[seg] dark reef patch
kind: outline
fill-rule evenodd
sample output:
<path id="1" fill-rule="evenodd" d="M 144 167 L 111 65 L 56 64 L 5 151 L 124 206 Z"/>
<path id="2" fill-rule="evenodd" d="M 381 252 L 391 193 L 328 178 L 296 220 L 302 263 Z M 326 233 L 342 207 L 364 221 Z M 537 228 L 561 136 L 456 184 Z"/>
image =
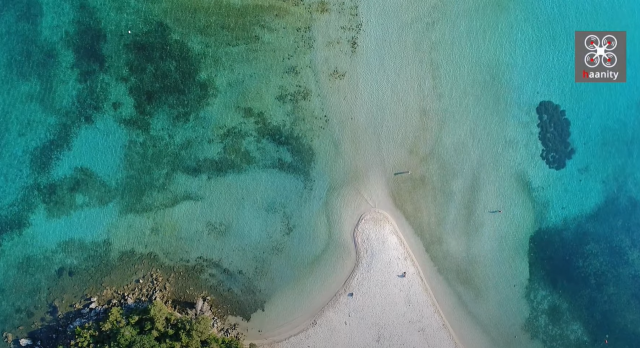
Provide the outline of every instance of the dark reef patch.
<path id="1" fill-rule="evenodd" d="M 161 136 L 145 135 L 136 140 L 132 140 L 127 143 L 124 162 L 125 170 L 124 180 L 120 190 L 121 208 L 124 213 L 142 213 L 172 207 L 185 200 L 197 200 L 197 197 L 171 192 L 170 187 L 176 173 L 178 173 L 187 156 L 190 146 L 189 141 L 178 145 L 171 139 Z"/>
<path id="2" fill-rule="evenodd" d="M 292 129 L 276 125 L 269 121 L 264 112 L 257 112 L 250 108 L 243 108 L 243 117 L 254 122 L 256 135 L 260 139 L 268 141 L 277 146 L 285 149 L 291 156 L 290 160 L 279 158 L 274 165 L 275 168 L 294 175 L 299 175 L 305 179 L 309 179 L 311 170 L 314 162 L 315 153 L 311 145 L 306 142 L 303 137 L 297 134 Z"/>
<path id="3" fill-rule="evenodd" d="M 2 246 L 2 240 L 4 236 L 13 233 L 22 231 L 30 226 L 30 215 L 38 207 L 38 199 L 34 193 L 36 188 L 28 187 L 23 189 L 19 196 L 7 206 L 3 206 L 0 212 L 0 246 Z"/>
<path id="4" fill-rule="evenodd" d="M 640 253 L 640 201 L 630 197 L 611 197 L 590 214 L 563 226 L 537 230 L 530 240 L 529 250 L 530 278 L 526 295 L 531 307 L 531 314 L 527 321 L 527 327 L 533 337 L 543 342 L 546 347 L 562 347 L 567 348 L 591 346 L 598 346 L 607 338 L 609 342 L 617 347 L 627 348 L 636 347 L 640 339 Z M 566 321 L 571 317 L 582 325 L 586 332 L 582 342 L 571 337 L 571 322 Z"/>
<path id="5" fill-rule="evenodd" d="M 272 32 L 280 28 L 282 20 L 293 15 L 292 8 L 303 5 L 302 1 L 260 2 L 247 2 L 221 1 L 213 2 L 205 0 L 192 0 L 186 5 L 180 2 L 164 2 L 161 6 L 161 13 L 171 25 L 181 30 L 193 33 L 204 37 L 213 38 L 218 45 L 228 47 L 241 47 L 260 43 L 265 32 Z M 295 21 L 299 22 L 305 19 L 300 17 Z"/>
<path id="6" fill-rule="evenodd" d="M 132 34 L 131 41 L 124 45 L 128 56 L 126 64 L 128 73 L 124 79 L 127 83 L 129 93 L 133 100 L 137 115 L 132 119 L 125 120 L 125 125 L 140 129 L 147 130 L 150 125 L 150 120 L 156 113 L 161 112 L 169 113 L 175 121 L 185 122 L 190 120 L 191 116 L 203 107 L 205 103 L 214 93 L 214 89 L 211 83 L 200 77 L 200 60 L 186 43 L 173 37 L 167 24 L 160 22 L 155 22 L 150 28 L 138 34 Z"/>
<path id="7" fill-rule="evenodd" d="M 235 69 L 232 64 L 218 62 L 227 50 L 255 43 L 260 40 L 255 36 L 269 27 L 280 30 L 271 22 L 293 14 L 301 4 L 239 5 L 226 2 L 214 5 L 206 1 L 184 8 L 184 4 L 166 4 L 166 10 L 174 7 L 197 13 L 198 20 L 212 25 L 216 30 L 206 35 L 216 37 L 215 44 L 199 42 L 196 46 L 182 39 L 193 21 L 170 10 L 162 20 L 152 14 L 140 15 L 138 24 L 145 30 L 135 30 L 129 35 L 114 35 L 114 23 L 105 22 L 118 17 L 104 16 L 101 6 L 86 0 L 74 0 L 69 5 L 71 17 L 60 20 L 66 26 L 63 37 L 51 47 L 67 52 L 63 56 L 73 57 L 72 63 L 57 67 L 56 82 L 63 82 L 58 93 L 66 93 L 67 97 L 55 99 L 46 112 L 55 119 L 46 133 L 46 138 L 31 151 L 28 162 L 32 175 L 32 182 L 25 188 L 23 197 L 12 202 L 8 213 L 0 213 L 0 235 L 25 229 L 29 226 L 29 215 L 42 203 L 51 216 L 65 215 L 81 207 L 63 194 L 77 189 L 70 186 L 71 182 L 59 183 L 51 178 L 51 172 L 66 151 L 70 151 L 75 138 L 84 126 L 92 125 L 97 118 L 111 114 L 126 128 L 130 139 L 126 146 L 122 185 L 115 189 L 94 185 L 95 192 L 82 191 L 75 195 L 89 198 L 91 206 L 113 200 L 114 190 L 123 213 L 141 213 L 172 207 L 186 200 L 198 200 L 196 196 L 182 192 L 172 192 L 171 187 L 176 174 L 216 177 L 253 169 L 274 169 L 302 177 L 309 183 L 314 159 L 314 150 L 301 131 L 291 124 L 305 111 L 290 111 L 291 119 L 275 122 L 270 119 L 270 115 L 308 100 L 312 97 L 311 89 L 300 83 L 289 93 L 284 88 L 276 98 L 282 103 L 275 110 L 255 111 L 249 107 L 230 110 L 238 122 L 225 125 L 217 135 L 206 134 L 212 122 L 191 122 L 197 114 L 210 119 L 224 115 L 203 114 L 202 109 L 217 95 L 211 66 L 222 69 Z M 36 0 L 22 2 L 9 1 L 9 17 L 24 22 L 20 30 L 29 46 L 38 47 L 32 38 L 39 37 L 44 14 L 41 4 Z M 123 84 L 131 99 L 112 96 Z M 202 13 L 209 13 L 214 10 L 215 21 Z M 167 135 L 160 135 L 159 129 L 167 130 Z M 300 31 L 296 26 L 285 30 Z M 96 184 L 100 178 L 88 180 Z M 33 52 L 45 52 L 38 48 Z"/>
<path id="8" fill-rule="evenodd" d="M 33 172 L 38 175 L 46 175 L 51 169 L 54 163 L 59 160 L 62 154 L 70 148 L 74 135 L 74 126 L 64 123 L 57 126 L 52 137 L 45 141 L 33 150 L 30 157 L 30 167 Z"/>
<path id="9" fill-rule="evenodd" d="M 65 113 L 64 118 L 74 128 L 84 124 L 92 124 L 95 117 L 103 111 L 107 86 L 100 76 L 105 73 L 107 59 L 102 49 L 107 39 L 106 33 L 102 27 L 102 23 L 95 10 L 85 1 L 80 1 L 75 10 L 73 25 L 73 34 L 68 41 L 74 58 L 73 67 L 77 72 L 78 90 L 70 110 Z"/>
<path id="10" fill-rule="evenodd" d="M 570 160 L 575 152 L 569 141 L 570 135 L 570 121 L 566 117 L 565 110 L 561 110 L 559 105 L 549 101 L 541 101 L 536 110 L 538 117 L 539 139 L 543 147 L 541 157 L 551 169 L 560 170 L 566 167 L 566 161 Z"/>
<path id="11" fill-rule="evenodd" d="M 73 67 L 77 72 L 77 90 L 72 102 L 68 105 L 59 106 L 52 110 L 58 121 L 51 133 L 50 138 L 35 149 L 31 157 L 31 168 L 36 174 L 43 175 L 47 174 L 63 152 L 69 149 L 74 137 L 81 127 L 85 125 L 93 124 L 95 118 L 103 109 L 107 87 L 100 80 L 107 60 L 102 52 L 102 46 L 106 40 L 106 35 L 102 29 L 100 21 L 97 17 L 94 10 L 82 1 L 75 12 L 74 29 L 68 40 L 67 44 L 71 49 L 74 58 Z"/>
<path id="12" fill-rule="evenodd" d="M 272 123 L 265 112 L 257 111 L 250 107 L 238 108 L 243 119 L 249 121 L 241 127 L 237 126 L 226 128 L 215 141 L 222 143 L 222 151 L 215 157 L 197 158 L 185 163 L 180 170 L 187 175 L 196 176 L 205 174 L 211 176 L 219 176 L 244 170 L 251 166 L 258 168 L 275 169 L 291 175 L 298 176 L 307 183 L 310 179 L 315 157 L 315 153 L 312 147 L 304 137 L 296 133 L 294 127 Z M 282 151 L 273 151 L 274 147 Z"/>
<path id="13" fill-rule="evenodd" d="M 0 212 L 0 237 L 8 233 L 22 231 L 30 226 L 29 217 L 41 202 L 47 206 L 47 211 L 52 212 L 56 210 L 55 205 L 52 201 L 45 201 L 53 198 L 45 193 L 47 187 L 51 189 L 50 172 L 54 165 L 61 157 L 64 152 L 70 149 L 75 134 L 78 130 L 80 125 L 67 122 L 63 120 L 54 127 L 55 131 L 50 138 L 32 150 L 29 160 L 29 166 L 34 175 L 32 183 L 22 188 L 22 193 L 7 206 L 2 207 L 4 211 Z M 95 176 L 95 180 L 101 180 Z"/>
<path id="14" fill-rule="evenodd" d="M 264 139 L 279 147 L 284 148 L 291 156 L 290 160 L 279 158 L 274 164 L 274 168 L 293 175 L 298 175 L 305 179 L 309 179 L 311 175 L 315 154 L 311 145 L 306 142 L 303 137 L 297 134 L 290 128 L 286 128 L 276 125 L 269 121 L 263 112 L 256 112 L 250 108 L 244 108 L 244 116 L 254 122 L 256 126 L 256 134 L 260 139 Z"/>
<path id="15" fill-rule="evenodd" d="M 73 67 L 78 70 L 78 78 L 80 83 L 84 83 L 95 78 L 104 71 L 106 64 L 106 58 L 103 52 L 103 46 L 107 39 L 106 33 L 101 26 L 101 22 L 96 13 L 95 9 L 90 6 L 87 1 L 80 1 L 75 12 L 75 16 L 73 24 L 74 28 L 74 35 L 70 38 L 69 43 L 74 56 L 74 60 Z"/>
<path id="16" fill-rule="evenodd" d="M 72 174 L 61 179 L 41 184 L 37 189 L 39 197 L 50 217 L 58 218 L 80 209 L 103 206 L 109 203 L 115 198 L 114 191 L 109 185 L 90 169 L 82 167 L 76 167 Z"/>
<path id="17" fill-rule="evenodd" d="M 6 57 L 8 66 L 5 71 L 23 80 L 37 79 L 43 84 L 49 86 L 53 77 L 53 72 L 58 60 L 58 55 L 53 45 L 42 40 L 41 27 L 44 15 L 41 3 L 36 0 L 25 0 L 21 1 L 11 0 L 5 0 L 0 3 L 0 21 L 4 24 L 0 25 L 0 31 L 3 53 Z"/>
<path id="18" fill-rule="evenodd" d="M 41 102 L 50 116 L 55 116 L 55 122 L 49 129 L 47 139 L 31 150 L 28 163 L 32 173 L 32 183 L 22 189 L 22 194 L 11 203 L 0 216 L 0 236 L 12 232 L 19 232 L 29 227 L 29 216 L 38 206 L 38 197 L 42 198 L 48 212 L 55 213 L 70 212 L 69 198 L 65 198 L 67 207 L 61 210 L 59 206 L 63 201 L 61 191 L 55 196 L 49 173 L 65 151 L 70 150 L 74 138 L 83 126 L 93 124 L 95 117 L 102 112 L 106 93 L 109 87 L 102 78 L 106 68 L 106 58 L 102 50 L 106 40 L 106 36 L 96 12 L 86 1 L 80 1 L 75 8 L 71 31 L 66 32 L 68 36 L 61 46 L 69 48 L 73 57 L 72 70 L 64 75 L 76 76 L 76 90 L 69 102 L 55 100 L 54 76 L 56 75 L 55 68 L 60 68 L 57 63 L 57 51 L 44 45 L 40 37 L 40 27 L 44 16 L 41 4 L 34 0 L 22 1 L 6 1 L 9 10 L 5 13 L 0 11 L 0 16 L 7 16 L 13 12 L 15 25 L 1 26 L 14 28 L 15 36 L 11 40 L 17 40 L 22 51 L 14 52 L 15 56 L 10 59 L 16 60 L 15 69 L 9 69 L 24 78 L 39 78 L 45 97 L 40 99 L 49 100 L 46 104 Z M 103 191 L 94 193 L 101 196 Z"/>
<path id="19" fill-rule="evenodd" d="M 246 135 L 235 137 L 230 141 L 224 143 L 222 152 L 218 157 L 214 158 L 207 157 L 203 158 L 199 158 L 185 164 L 181 167 L 181 171 L 187 175 L 194 176 L 206 175 L 209 177 L 218 177 L 233 173 L 238 173 L 248 169 L 252 165 L 256 162 L 255 158 L 244 146 Z M 237 134 L 243 134 L 243 132 L 236 127 L 231 127 L 224 132 L 229 132 Z"/>

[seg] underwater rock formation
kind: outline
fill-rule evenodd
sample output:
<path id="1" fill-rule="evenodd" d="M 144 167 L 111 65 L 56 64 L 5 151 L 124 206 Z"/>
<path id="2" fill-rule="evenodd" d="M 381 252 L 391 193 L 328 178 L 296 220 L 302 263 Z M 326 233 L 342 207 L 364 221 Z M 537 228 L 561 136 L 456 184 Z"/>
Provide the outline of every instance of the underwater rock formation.
<path id="1" fill-rule="evenodd" d="M 560 105 L 554 103 L 550 101 L 541 101 L 536 110 L 539 121 L 537 125 L 539 129 L 539 139 L 543 147 L 541 157 L 551 169 L 560 170 L 565 168 L 567 160 L 571 159 L 576 150 L 569 144 L 570 130 L 570 121 L 566 118 L 565 111 L 560 109 Z"/>

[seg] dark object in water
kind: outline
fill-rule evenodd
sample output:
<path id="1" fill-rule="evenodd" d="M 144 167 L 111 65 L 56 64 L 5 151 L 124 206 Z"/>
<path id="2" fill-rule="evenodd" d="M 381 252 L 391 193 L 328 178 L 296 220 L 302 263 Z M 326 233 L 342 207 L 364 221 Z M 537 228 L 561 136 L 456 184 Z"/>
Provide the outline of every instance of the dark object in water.
<path id="1" fill-rule="evenodd" d="M 500 210 L 491 210 L 493 211 L 489 211 L 489 213 L 502 213 L 502 211 Z"/>
<path id="2" fill-rule="evenodd" d="M 395 172 L 394 175 L 394 176 L 406 174 L 410 174 L 412 172 L 408 171 L 403 171 L 399 172 Z"/>
<path id="3" fill-rule="evenodd" d="M 543 149 L 540 156 L 551 169 L 560 170 L 566 167 L 566 161 L 572 158 L 575 151 L 569 142 L 570 132 L 570 121 L 566 118 L 565 110 L 561 110 L 559 105 L 549 101 L 541 101 L 536 110 L 538 117 L 539 139 L 543 147 Z"/>

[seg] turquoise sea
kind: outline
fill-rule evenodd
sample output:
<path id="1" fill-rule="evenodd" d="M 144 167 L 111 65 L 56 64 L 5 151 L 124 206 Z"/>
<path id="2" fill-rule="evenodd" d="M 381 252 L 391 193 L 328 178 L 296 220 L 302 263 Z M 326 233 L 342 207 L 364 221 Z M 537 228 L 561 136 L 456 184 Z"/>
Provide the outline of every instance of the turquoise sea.
<path id="1" fill-rule="evenodd" d="M 476 324 L 496 347 L 635 347 L 640 340 L 640 145 L 640 71 L 634 56 L 639 53 L 640 3 L 630 0 L 592 1 L 438 1 L 168 0 L 99 2 L 91 0 L 0 0 L 0 297 L 0 330 L 23 335 L 82 297 L 132 282 L 150 270 L 179 275 L 174 296 L 191 301 L 195 293 L 210 293 L 235 316 L 247 319 L 266 313 L 275 327 L 286 325 L 300 308 L 320 306 L 345 278 L 354 259 L 350 236 L 359 215 L 371 205 L 387 210 L 416 236 L 413 251 L 424 250 L 447 285 L 433 290 L 454 330 L 465 342 L 467 321 Z M 627 83 L 574 83 L 574 31 L 627 31 Z M 566 111 L 574 154 L 562 170 L 550 169 L 540 157 L 536 108 L 541 101 L 553 101 Z M 326 76 L 335 82 L 361 86 L 339 100 L 327 98 Z M 332 105 L 347 102 L 358 112 L 341 114 Z M 318 34 L 321 25 L 335 26 L 333 40 Z M 393 178 L 398 170 L 412 170 L 409 176 Z"/>
<path id="2" fill-rule="evenodd" d="M 424 26 L 425 52 L 432 52 L 428 64 L 434 87 L 435 140 L 425 141 L 421 153 L 422 171 L 429 171 L 421 181 L 395 185 L 394 200 L 421 239 L 426 250 L 469 311 L 461 316 L 452 311 L 452 317 L 472 316 L 494 340 L 493 346 L 598 347 L 608 344 L 623 347 L 634 347 L 640 336 L 637 292 L 640 238 L 639 220 L 640 116 L 638 65 L 632 58 L 638 51 L 637 32 L 640 15 L 640 4 L 632 1 L 565 1 L 465 1 L 452 3 L 436 2 L 428 12 L 434 15 L 429 27 Z M 574 31 L 627 31 L 627 83 L 574 83 Z M 541 101 L 553 101 L 566 111 L 575 154 L 560 171 L 550 169 L 540 157 L 536 108 Z M 498 215 L 487 212 L 502 210 Z"/>

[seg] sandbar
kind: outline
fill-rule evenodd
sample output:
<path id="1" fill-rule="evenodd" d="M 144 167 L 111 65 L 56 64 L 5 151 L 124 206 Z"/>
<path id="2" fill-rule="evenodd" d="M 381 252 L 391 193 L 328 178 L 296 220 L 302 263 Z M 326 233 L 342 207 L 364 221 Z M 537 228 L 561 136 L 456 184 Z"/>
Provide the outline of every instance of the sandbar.
<path id="1" fill-rule="evenodd" d="M 385 213 L 379 210 L 373 210 L 363 215 L 354 231 L 354 241 L 356 246 L 357 260 L 353 271 L 343 286 L 332 299 L 313 319 L 302 331 L 280 342 L 266 344 L 261 346 L 271 348 L 302 347 L 416 347 L 461 348 L 440 311 L 437 303 L 416 261 L 392 219 Z M 402 277 L 402 272 L 406 272 L 406 276 Z"/>

